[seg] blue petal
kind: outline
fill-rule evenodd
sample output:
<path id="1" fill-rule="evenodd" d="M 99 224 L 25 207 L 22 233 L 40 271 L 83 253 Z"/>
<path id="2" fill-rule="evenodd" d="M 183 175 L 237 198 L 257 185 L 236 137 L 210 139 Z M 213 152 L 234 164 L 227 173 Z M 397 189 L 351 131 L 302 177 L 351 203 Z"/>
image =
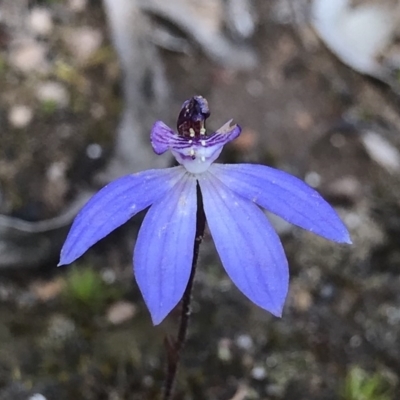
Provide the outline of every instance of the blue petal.
<path id="1" fill-rule="evenodd" d="M 351 243 L 349 232 L 333 208 L 313 189 L 299 179 L 285 172 L 262 165 L 250 164 L 213 164 L 209 170 L 234 192 L 252 201 L 289 222 L 309 231 L 339 243 Z"/>
<path id="2" fill-rule="evenodd" d="M 176 305 L 182 297 L 187 285 L 191 270 L 193 255 L 196 221 L 197 202 L 196 187 L 196 179 L 191 175 L 187 174 L 158 202 L 151 207 L 144 220 L 139 233 L 134 253 L 134 271 L 137 282 L 155 325 L 159 324 Z"/>
<path id="3" fill-rule="evenodd" d="M 204 204 L 204 209 L 209 227 L 224 268 L 237 287 L 252 301 L 259 306 L 269 311 L 276 316 L 281 316 L 282 310 L 287 293 L 289 276 L 287 260 L 282 245 L 278 236 L 261 210 L 253 203 L 237 195 L 211 174 L 207 173 L 201 176 L 199 180 Z"/>
<path id="4" fill-rule="evenodd" d="M 60 265 L 72 263 L 98 241 L 123 224 L 136 214 L 164 196 L 185 172 L 180 166 L 168 169 L 150 170 L 122 177 L 110 183 L 93 196 L 78 214 L 73 223 L 67 238 L 61 251 Z"/>
<path id="5" fill-rule="evenodd" d="M 176 133 L 164 123 L 161 121 L 157 121 L 153 126 L 150 134 L 150 138 L 153 149 L 156 154 L 162 154 L 167 151 L 171 147 L 179 147 L 186 143 L 187 141 Z"/>

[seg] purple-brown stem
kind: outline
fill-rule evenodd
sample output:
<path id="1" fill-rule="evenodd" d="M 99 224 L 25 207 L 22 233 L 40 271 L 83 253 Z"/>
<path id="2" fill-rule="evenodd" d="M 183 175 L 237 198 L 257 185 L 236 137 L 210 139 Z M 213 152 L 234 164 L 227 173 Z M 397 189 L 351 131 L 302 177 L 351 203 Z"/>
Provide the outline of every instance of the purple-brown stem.
<path id="1" fill-rule="evenodd" d="M 194 244 L 193 257 L 191 272 L 187 286 L 181 301 L 181 313 L 179 327 L 176 339 L 174 342 L 166 339 L 167 353 L 167 370 L 162 398 L 162 400 L 170 400 L 173 393 L 175 380 L 182 350 L 186 341 L 188 326 L 191 313 L 191 297 L 199 251 L 200 245 L 202 241 L 204 233 L 206 220 L 204 212 L 202 198 L 199 186 L 197 186 L 197 206 L 196 227 L 196 231 Z"/>

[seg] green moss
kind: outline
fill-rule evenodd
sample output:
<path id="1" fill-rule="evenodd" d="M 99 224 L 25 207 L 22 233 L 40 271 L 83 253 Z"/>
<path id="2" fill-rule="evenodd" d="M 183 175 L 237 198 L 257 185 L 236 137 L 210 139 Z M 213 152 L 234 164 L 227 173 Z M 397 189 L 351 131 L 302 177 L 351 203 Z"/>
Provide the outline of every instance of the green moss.
<path id="1" fill-rule="evenodd" d="M 110 46 L 103 46 L 97 50 L 90 58 L 86 63 L 85 66 L 86 68 L 95 67 L 101 65 L 105 65 L 113 61 L 114 60 L 116 56 L 114 51 L 112 47 Z"/>
<path id="2" fill-rule="evenodd" d="M 81 266 L 79 267 L 71 268 L 66 279 L 66 285 L 63 294 L 63 296 L 70 310 L 75 314 L 77 313 L 81 315 L 89 313 L 99 313 L 106 305 L 109 300 L 119 297 L 118 291 L 114 288 L 109 287 L 103 280 L 98 272 L 90 267 Z"/>
<path id="3" fill-rule="evenodd" d="M 54 75 L 60 80 L 66 83 L 75 89 L 80 90 L 84 87 L 88 85 L 88 83 L 84 75 L 74 66 L 63 61 L 56 61 L 54 68 Z"/>
<path id="4" fill-rule="evenodd" d="M 44 114 L 48 115 L 52 115 L 56 111 L 58 107 L 56 102 L 52 100 L 46 100 L 41 103 L 41 110 Z"/>
<path id="5" fill-rule="evenodd" d="M 391 400 L 390 389 L 388 382 L 382 374 L 378 373 L 372 374 L 367 372 L 358 366 L 353 366 L 348 372 L 345 381 L 341 396 L 342 400 Z"/>

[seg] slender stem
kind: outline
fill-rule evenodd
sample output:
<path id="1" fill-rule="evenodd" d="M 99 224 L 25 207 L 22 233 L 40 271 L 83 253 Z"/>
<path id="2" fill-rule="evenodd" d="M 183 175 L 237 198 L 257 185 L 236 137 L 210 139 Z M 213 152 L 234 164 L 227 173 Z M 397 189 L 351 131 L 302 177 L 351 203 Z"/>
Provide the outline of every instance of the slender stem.
<path id="1" fill-rule="evenodd" d="M 175 380 L 182 350 L 186 341 L 187 333 L 191 312 L 191 297 L 194 280 L 200 245 L 203 238 L 205 226 L 205 217 L 202 198 L 199 186 L 197 184 L 197 204 L 196 227 L 196 231 L 193 250 L 193 258 L 191 272 L 187 286 L 181 301 L 181 311 L 179 327 L 176 339 L 173 343 L 167 341 L 167 372 L 164 387 L 164 391 L 162 396 L 162 400 L 170 400 L 173 392 Z"/>

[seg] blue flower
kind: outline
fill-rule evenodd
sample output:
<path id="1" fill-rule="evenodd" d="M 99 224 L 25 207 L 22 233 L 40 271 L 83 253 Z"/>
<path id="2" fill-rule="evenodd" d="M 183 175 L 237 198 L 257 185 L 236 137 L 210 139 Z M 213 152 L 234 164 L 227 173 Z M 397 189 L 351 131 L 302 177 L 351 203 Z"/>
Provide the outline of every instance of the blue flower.
<path id="1" fill-rule="evenodd" d="M 237 287 L 255 304 L 277 316 L 281 315 L 288 288 L 288 264 L 280 239 L 259 206 L 302 228 L 336 242 L 351 243 L 348 231 L 335 212 L 319 194 L 297 178 L 286 173 L 263 165 L 243 164 L 213 164 L 225 144 L 240 136 L 241 128 L 230 121 L 214 133 L 207 133 L 205 123 L 210 114 L 206 100 L 199 95 L 185 102 L 179 115 L 176 132 L 160 121 L 156 122 L 151 131 L 151 142 L 154 150 L 158 155 L 170 150 L 180 165 L 172 168 L 151 170 L 125 176 L 107 185 L 88 202 L 76 217 L 61 252 L 60 265 L 72 263 L 90 247 L 141 211 L 150 207 L 141 226 L 134 251 L 134 273 L 139 287 L 151 315 L 154 324 L 159 324 L 177 304 L 185 291 L 191 271 L 196 222 L 197 200 L 196 187 L 200 187 L 207 223 L 224 268 Z"/>

